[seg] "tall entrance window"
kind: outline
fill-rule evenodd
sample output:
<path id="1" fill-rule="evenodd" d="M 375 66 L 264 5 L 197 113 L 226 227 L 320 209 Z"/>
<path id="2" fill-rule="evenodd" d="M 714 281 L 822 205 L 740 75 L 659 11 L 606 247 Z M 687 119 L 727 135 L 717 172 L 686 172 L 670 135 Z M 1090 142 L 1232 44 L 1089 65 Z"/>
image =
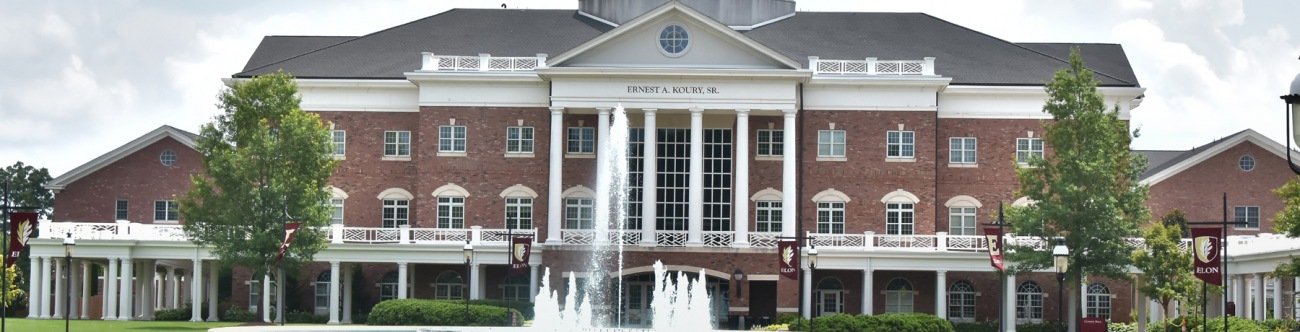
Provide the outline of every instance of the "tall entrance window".
<path id="1" fill-rule="evenodd" d="M 315 282 L 314 291 L 315 315 L 328 315 L 329 313 L 330 296 L 329 296 L 331 284 L 331 273 L 329 270 L 325 270 L 318 275 Z"/>
<path id="2" fill-rule="evenodd" d="M 1085 317 L 1099 317 L 1110 321 L 1111 295 L 1107 285 L 1100 283 L 1094 283 L 1088 286 L 1087 293 L 1087 312 Z"/>
<path id="3" fill-rule="evenodd" d="M 704 192 L 703 231 L 730 231 L 732 225 L 731 221 L 732 181 L 732 131 L 728 129 L 704 129 L 703 156 L 703 176 Z"/>
<path id="4" fill-rule="evenodd" d="M 961 280 L 953 283 L 949 288 L 948 297 L 948 317 L 950 321 L 959 322 L 975 322 L 975 292 L 973 284 L 965 280 Z"/>
<path id="5" fill-rule="evenodd" d="M 886 313 L 909 313 L 913 312 L 914 289 L 911 283 L 907 280 L 903 278 L 895 278 L 888 283 L 885 290 Z"/>
<path id="6" fill-rule="evenodd" d="M 399 294 L 398 284 L 397 282 L 398 276 L 396 271 L 390 271 L 384 275 L 380 282 L 380 302 L 388 300 L 397 299 Z"/>
<path id="7" fill-rule="evenodd" d="M 1038 323 L 1042 322 L 1043 316 L 1043 292 L 1041 287 L 1036 283 L 1032 281 L 1026 281 L 1017 288 L 1016 297 L 1016 311 L 1017 323 Z"/>
<path id="8" fill-rule="evenodd" d="M 446 300 L 458 300 L 463 298 L 462 296 L 464 284 L 460 274 L 454 271 L 444 271 L 435 278 L 435 299 Z"/>
<path id="9" fill-rule="evenodd" d="M 643 191 L 644 165 L 643 161 L 644 157 L 644 128 L 630 128 L 628 140 L 629 144 L 627 151 L 628 157 L 628 172 L 626 214 L 625 225 L 625 229 L 641 229 L 643 220 L 643 215 L 642 206 L 644 200 Z"/>
<path id="10" fill-rule="evenodd" d="M 656 212 L 655 229 L 663 231 L 689 231 L 690 130 L 677 128 L 656 128 L 656 175 Z M 703 176 L 704 192 L 703 231 L 730 231 L 732 226 L 732 196 L 733 170 L 732 129 L 703 129 Z M 645 174 L 643 169 L 645 133 L 644 128 L 631 128 L 629 134 L 629 145 L 628 204 L 626 228 L 639 229 L 642 221 L 642 207 Z M 685 239 L 683 234 L 680 242 L 684 243 Z M 660 233 L 663 237 L 669 234 Z"/>
<path id="11" fill-rule="evenodd" d="M 682 129 L 660 128 L 657 132 L 658 143 L 656 144 L 657 162 L 657 211 L 656 230 L 688 231 L 689 219 L 689 179 L 690 133 L 689 129 Z"/>

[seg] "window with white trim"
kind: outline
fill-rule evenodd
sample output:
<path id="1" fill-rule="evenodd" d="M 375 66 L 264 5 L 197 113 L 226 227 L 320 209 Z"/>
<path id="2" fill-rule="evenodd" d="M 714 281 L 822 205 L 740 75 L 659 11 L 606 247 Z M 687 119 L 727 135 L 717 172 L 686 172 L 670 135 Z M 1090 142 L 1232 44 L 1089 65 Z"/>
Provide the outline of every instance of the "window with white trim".
<path id="1" fill-rule="evenodd" d="M 530 154 L 534 152 L 534 127 L 507 127 L 506 153 L 523 154 Z"/>
<path id="2" fill-rule="evenodd" d="M 380 302 L 399 298 L 397 278 L 399 274 L 395 271 L 391 271 L 386 273 L 380 281 Z"/>
<path id="3" fill-rule="evenodd" d="M 1259 217 L 1260 213 L 1258 206 L 1234 206 L 1234 221 L 1238 223 L 1244 222 L 1245 226 L 1239 226 L 1236 228 L 1251 229 L 1258 229 L 1260 225 Z"/>
<path id="4" fill-rule="evenodd" d="M 1039 138 L 1017 138 L 1016 143 L 1016 151 L 1017 163 L 1020 165 L 1028 165 L 1030 159 L 1035 157 L 1040 159 L 1044 157 L 1044 149 L 1043 140 Z"/>
<path id="5" fill-rule="evenodd" d="M 382 227 L 387 228 L 395 228 L 400 226 L 409 224 L 409 200 L 403 199 L 384 199 L 382 202 Z"/>
<path id="6" fill-rule="evenodd" d="M 439 300 L 458 300 L 463 298 L 463 289 L 465 286 L 460 274 L 454 271 L 444 271 L 435 278 L 435 294 L 434 299 Z"/>
<path id="7" fill-rule="evenodd" d="M 818 130 L 818 157 L 833 158 L 842 158 L 846 156 L 846 132 L 843 130 Z"/>
<path id="8" fill-rule="evenodd" d="M 179 220 L 178 205 L 176 201 L 172 200 L 160 200 L 155 202 L 154 222 L 176 222 Z"/>
<path id="9" fill-rule="evenodd" d="M 755 228 L 755 232 L 782 232 L 782 201 L 756 201 L 755 215 L 756 221 Z"/>
<path id="10" fill-rule="evenodd" d="M 595 128 L 589 127 L 568 127 L 568 142 L 567 153 L 572 154 L 594 154 L 595 142 Z"/>
<path id="11" fill-rule="evenodd" d="M 385 141 L 384 148 L 384 157 L 410 157 L 410 151 L 411 135 L 410 131 L 385 131 L 384 136 Z"/>
<path id="12" fill-rule="evenodd" d="M 976 207 L 950 207 L 949 219 L 950 223 L 949 232 L 950 235 L 977 235 L 976 230 L 977 223 L 976 220 Z"/>
<path id="13" fill-rule="evenodd" d="M 466 137 L 466 126 L 444 125 L 446 126 L 439 126 L 439 152 L 445 152 L 462 153 L 466 151 L 467 138 Z"/>
<path id="14" fill-rule="evenodd" d="M 887 158 L 914 158 L 915 140 L 915 135 L 913 131 L 887 131 Z"/>
<path id="15" fill-rule="evenodd" d="M 844 312 L 844 306 L 845 288 L 842 282 L 838 279 L 833 277 L 825 278 L 818 282 L 816 292 L 813 294 L 814 298 L 813 302 L 814 306 L 814 317 L 826 315 L 830 315 Z"/>
<path id="16" fill-rule="evenodd" d="M 532 229 L 532 198 L 526 198 L 510 197 L 506 198 L 505 215 L 505 227 L 508 229 Z"/>
<path id="17" fill-rule="evenodd" d="M 331 139 L 330 143 L 333 151 L 333 156 L 337 157 L 341 157 L 345 156 L 346 152 L 346 132 L 343 130 L 331 130 Z"/>
<path id="18" fill-rule="evenodd" d="M 566 204 L 564 229 L 593 229 L 594 203 L 593 199 L 587 198 L 567 198 Z"/>
<path id="19" fill-rule="evenodd" d="M 530 278 L 528 274 L 518 274 L 506 278 L 503 284 L 503 299 L 511 301 L 528 301 L 530 297 L 529 286 Z"/>
<path id="20" fill-rule="evenodd" d="M 329 315 L 329 298 L 331 282 L 331 270 L 325 270 L 320 273 L 316 279 L 314 287 L 314 315 Z"/>
<path id="21" fill-rule="evenodd" d="M 437 197 L 437 228 L 465 228 L 464 223 L 464 197 Z"/>
<path id="22" fill-rule="evenodd" d="M 1246 172 L 1252 171 L 1255 167 L 1256 161 L 1252 156 L 1248 155 L 1244 155 L 1239 158 L 1239 168 L 1243 171 L 1248 171 Z"/>
<path id="23" fill-rule="evenodd" d="M 1107 286 L 1101 283 L 1094 283 L 1088 286 L 1087 293 L 1087 312 L 1085 317 L 1097 317 L 1105 319 L 1109 322 L 1111 315 L 1111 295 Z"/>
<path id="24" fill-rule="evenodd" d="M 817 202 L 817 233 L 843 234 L 845 223 L 845 202 Z"/>
<path id="25" fill-rule="evenodd" d="M 173 166 L 177 160 L 177 156 L 175 152 L 169 149 L 163 151 L 160 155 L 160 163 L 166 166 Z"/>
<path id="26" fill-rule="evenodd" d="M 757 142 L 756 156 L 764 157 L 774 157 L 783 155 L 783 130 L 773 129 L 761 129 L 757 131 L 756 143 Z"/>
<path id="27" fill-rule="evenodd" d="M 343 224 L 344 212 L 344 199 L 342 198 L 335 197 L 330 199 L 330 207 L 332 212 L 331 217 L 331 224 L 335 224 L 339 225 Z"/>
<path id="28" fill-rule="evenodd" d="M 129 216 L 129 207 L 128 200 L 116 200 L 115 205 L 115 220 L 128 220 Z"/>
<path id="29" fill-rule="evenodd" d="M 914 232 L 914 204 L 908 203 L 886 203 L 886 218 L 887 234 L 892 235 L 912 235 Z"/>
<path id="30" fill-rule="evenodd" d="M 950 140 L 950 164 L 975 164 L 977 159 L 977 140 L 973 137 L 952 137 Z"/>
<path id="31" fill-rule="evenodd" d="M 975 322 L 976 298 L 976 294 L 973 284 L 965 280 L 959 280 L 950 285 L 948 292 L 948 320 L 956 322 Z"/>
<path id="32" fill-rule="evenodd" d="M 257 312 L 259 305 L 261 302 L 261 280 L 256 274 L 248 280 L 249 290 L 247 306 L 249 312 Z"/>
<path id="33" fill-rule="evenodd" d="M 1017 323 L 1038 323 L 1042 322 L 1043 316 L 1043 293 L 1042 288 L 1035 282 L 1031 281 L 1027 281 L 1017 286 L 1016 297 L 1016 317 Z"/>
<path id="34" fill-rule="evenodd" d="M 886 313 L 912 313 L 914 301 L 914 288 L 910 282 L 903 278 L 895 278 L 888 283 L 884 291 L 885 295 Z"/>

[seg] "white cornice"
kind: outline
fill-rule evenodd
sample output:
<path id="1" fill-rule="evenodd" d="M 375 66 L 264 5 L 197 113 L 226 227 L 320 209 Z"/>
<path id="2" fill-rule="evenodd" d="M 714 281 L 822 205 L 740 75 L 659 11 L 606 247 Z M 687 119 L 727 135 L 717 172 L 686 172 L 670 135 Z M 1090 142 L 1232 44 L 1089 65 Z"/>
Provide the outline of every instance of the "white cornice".
<path id="1" fill-rule="evenodd" d="M 409 82 L 418 85 L 422 82 L 443 81 L 482 82 L 539 82 L 543 81 L 539 74 L 535 72 L 462 72 L 446 71 L 434 72 L 416 71 L 404 73 Z"/>
<path id="2" fill-rule="evenodd" d="M 51 180 L 44 188 L 52 190 L 62 190 L 66 185 L 94 172 L 125 157 L 167 137 L 173 138 L 188 147 L 195 148 L 197 143 L 188 134 L 170 126 L 164 125 L 111 151 L 73 169 Z"/>
<path id="3" fill-rule="evenodd" d="M 324 87 L 328 88 L 347 87 L 370 88 L 416 88 L 416 86 L 407 80 L 368 80 L 346 79 L 296 79 L 300 88 L 307 88 Z"/>
<path id="4" fill-rule="evenodd" d="M 708 69 L 686 68 L 632 68 L 610 67 L 551 67 L 543 69 L 538 69 L 537 73 L 544 78 L 557 77 L 631 76 L 644 77 L 707 77 L 730 78 L 791 78 L 804 81 L 811 76 L 811 72 L 804 70 L 776 69 Z"/>

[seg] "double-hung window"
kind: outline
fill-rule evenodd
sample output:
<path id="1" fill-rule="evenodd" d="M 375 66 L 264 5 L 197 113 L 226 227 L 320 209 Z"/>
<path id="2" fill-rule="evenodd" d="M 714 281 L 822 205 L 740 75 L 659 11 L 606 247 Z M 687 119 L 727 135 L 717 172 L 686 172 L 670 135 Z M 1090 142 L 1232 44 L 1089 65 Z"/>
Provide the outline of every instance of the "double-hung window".
<path id="1" fill-rule="evenodd" d="M 892 235 L 912 235 L 914 232 L 914 204 L 908 203 L 888 203 L 886 206 L 887 219 L 886 217 L 887 234 Z"/>
<path id="2" fill-rule="evenodd" d="M 566 205 L 564 229 L 593 229 L 594 203 L 592 198 L 569 198 L 565 200 Z"/>
<path id="3" fill-rule="evenodd" d="M 445 125 L 447 126 L 439 126 L 439 153 L 464 153 L 466 150 L 466 126 Z"/>
<path id="4" fill-rule="evenodd" d="M 128 220 L 129 216 L 129 212 L 128 207 L 129 205 L 127 200 L 117 200 L 116 203 L 115 216 L 115 220 Z"/>
<path id="5" fill-rule="evenodd" d="M 972 137 L 952 137 L 950 140 L 950 164 L 974 165 L 976 162 L 977 151 L 976 146 L 976 138 Z"/>
<path id="6" fill-rule="evenodd" d="M 331 139 L 330 143 L 332 148 L 332 153 L 334 157 L 344 157 L 346 153 L 346 132 L 343 130 L 331 130 Z M 409 142 L 409 135 L 408 137 L 408 144 Z"/>
<path id="7" fill-rule="evenodd" d="M 403 199 L 386 199 L 382 201 L 383 205 L 382 214 L 382 227 L 387 228 L 394 228 L 403 225 L 408 225 L 409 219 L 409 200 Z"/>
<path id="8" fill-rule="evenodd" d="M 976 207 L 949 207 L 950 212 L 949 217 L 950 222 L 949 235 L 976 235 Z"/>
<path id="9" fill-rule="evenodd" d="M 1030 159 L 1036 157 L 1040 159 L 1044 157 L 1044 151 L 1043 140 L 1039 138 L 1018 138 L 1016 141 L 1016 153 L 1017 163 L 1020 165 L 1028 165 Z"/>
<path id="10" fill-rule="evenodd" d="M 464 228 L 464 197 L 438 197 L 437 200 L 438 207 L 437 212 L 437 228 Z"/>
<path id="11" fill-rule="evenodd" d="M 384 148 L 384 157 L 410 157 L 410 151 L 411 135 L 410 131 L 385 131 L 384 136 L 385 141 Z"/>
<path id="12" fill-rule="evenodd" d="M 846 133 L 844 130 L 818 130 L 818 158 L 842 158 L 846 157 L 846 141 L 845 137 Z"/>
<path id="13" fill-rule="evenodd" d="M 782 232 L 782 201 L 756 201 L 756 219 L 755 232 Z"/>
<path id="14" fill-rule="evenodd" d="M 173 223 L 178 221 L 178 206 L 176 201 L 172 200 L 160 200 L 155 202 L 155 207 L 154 218 L 155 222 L 171 222 Z"/>
<path id="15" fill-rule="evenodd" d="M 817 233 L 843 234 L 845 223 L 845 206 L 844 202 L 817 202 Z"/>
<path id="16" fill-rule="evenodd" d="M 567 153 L 572 154 L 594 154 L 595 142 L 595 129 L 591 127 L 570 127 L 568 130 L 568 140 Z"/>
<path id="17" fill-rule="evenodd" d="M 506 226 L 507 229 L 532 229 L 532 198 L 511 198 L 506 198 L 506 206 L 505 210 Z"/>
<path id="18" fill-rule="evenodd" d="M 1245 225 L 1238 224 L 1237 228 L 1250 229 L 1259 229 L 1260 225 L 1259 217 L 1260 213 L 1258 206 L 1236 206 L 1234 209 L 1234 221 L 1240 223 L 1244 222 Z"/>
<path id="19" fill-rule="evenodd" d="M 887 131 L 887 158 L 914 158 L 915 140 L 915 135 L 913 131 Z"/>
<path id="20" fill-rule="evenodd" d="M 534 127 L 507 127 L 506 153 L 511 154 L 532 154 L 534 151 Z"/>
<path id="21" fill-rule="evenodd" d="M 760 157 L 774 157 L 783 156 L 783 130 L 769 129 L 762 129 L 757 131 L 757 146 L 756 155 Z"/>

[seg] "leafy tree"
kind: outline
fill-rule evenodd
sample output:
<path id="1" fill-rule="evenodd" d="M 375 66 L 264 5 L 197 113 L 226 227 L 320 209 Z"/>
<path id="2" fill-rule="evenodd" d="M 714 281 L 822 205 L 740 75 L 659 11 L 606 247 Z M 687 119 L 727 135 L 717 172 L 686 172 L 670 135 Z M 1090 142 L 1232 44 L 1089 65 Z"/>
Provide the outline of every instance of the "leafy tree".
<path id="1" fill-rule="evenodd" d="M 1137 235 L 1138 223 L 1149 221 L 1149 211 L 1144 204 L 1148 196 L 1148 187 L 1138 181 L 1147 161 L 1140 155 L 1130 153 L 1129 145 L 1136 132 L 1129 134 L 1127 122 L 1120 120 L 1118 107 L 1108 108 L 1102 94 L 1097 91 L 1098 82 L 1086 67 L 1077 48 L 1071 51 L 1068 68 L 1058 71 L 1045 87 L 1048 97 L 1042 109 L 1053 116 L 1053 121 L 1045 121 L 1043 139 L 1051 152 L 1043 157 L 1034 156 L 1028 159 L 1028 167 L 1019 167 L 1016 171 L 1019 187 L 1017 196 L 1024 196 L 1036 203 L 1008 213 L 1013 232 L 1019 235 L 1047 238 L 1062 236 L 1070 249 L 1069 266 L 1065 279 L 1074 287 L 1083 276 L 1102 276 L 1126 280 L 1132 261 L 1132 248 L 1124 238 Z M 1008 245 L 1007 257 L 1019 271 L 1050 268 L 1052 264 L 1050 243 L 1045 250 L 1036 250 L 1022 243 Z"/>
<path id="2" fill-rule="evenodd" d="M 1289 237 L 1300 237 L 1300 177 L 1292 177 L 1286 184 L 1281 187 L 1274 190 L 1275 194 L 1284 200 L 1285 206 L 1281 212 L 1280 210 L 1273 220 L 1277 231 L 1285 234 Z M 1292 256 L 1290 260 L 1277 266 L 1274 273 L 1281 276 L 1293 277 L 1300 276 L 1300 257 Z"/>
<path id="3" fill-rule="evenodd" d="M 1190 230 L 1187 218 L 1184 212 L 1180 209 L 1176 208 L 1161 217 L 1161 222 L 1165 227 L 1172 228 L 1177 228 L 1178 232 L 1182 238 L 1190 238 Z"/>
<path id="4" fill-rule="evenodd" d="M 1186 300 L 1188 296 L 1194 294 L 1199 297 L 1200 293 L 1196 291 L 1197 281 L 1192 275 L 1192 255 L 1190 249 L 1179 247 L 1182 237 L 1177 225 L 1168 225 L 1164 223 L 1152 223 L 1144 235 L 1146 248 L 1135 250 L 1133 254 L 1134 267 L 1142 271 L 1142 282 L 1138 291 L 1160 303 L 1166 317 L 1175 317 L 1170 304 L 1173 300 L 1180 299 Z M 1174 209 L 1161 220 L 1169 220 L 1171 216 L 1183 214 L 1180 210 Z M 1191 305 L 1200 305 L 1199 301 L 1185 303 Z"/>
<path id="5" fill-rule="evenodd" d="M 185 233 L 198 245 L 208 247 L 227 265 L 248 267 L 258 271 L 266 271 L 273 264 L 283 237 L 283 227 L 286 220 L 302 223 L 282 264 L 290 268 L 309 261 L 323 246 L 331 211 L 325 204 L 331 195 L 325 187 L 337 163 L 330 155 L 329 132 L 317 115 L 302 111 L 294 78 L 283 72 L 234 83 L 220 92 L 218 105 L 223 111 L 211 123 L 204 125 L 196 142 L 207 172 L 191 176 L 192 187 L 178 200 Z"/>
<path id="6" fill-rule="evenodd" d="M 34 212 L 39 212 L 41 219 L 48 219 L 52 216 L 53 200 L 53 194 L 51 190 L 45 188 L 46 184 L 53 179 L 46 168 L 36 168 L 18 161 L 13 165 L 0 169 L 0 183 L 7 183 L 10 197 L 8 202 L 10 206 L 30 206 L 41 207 Z"/>

